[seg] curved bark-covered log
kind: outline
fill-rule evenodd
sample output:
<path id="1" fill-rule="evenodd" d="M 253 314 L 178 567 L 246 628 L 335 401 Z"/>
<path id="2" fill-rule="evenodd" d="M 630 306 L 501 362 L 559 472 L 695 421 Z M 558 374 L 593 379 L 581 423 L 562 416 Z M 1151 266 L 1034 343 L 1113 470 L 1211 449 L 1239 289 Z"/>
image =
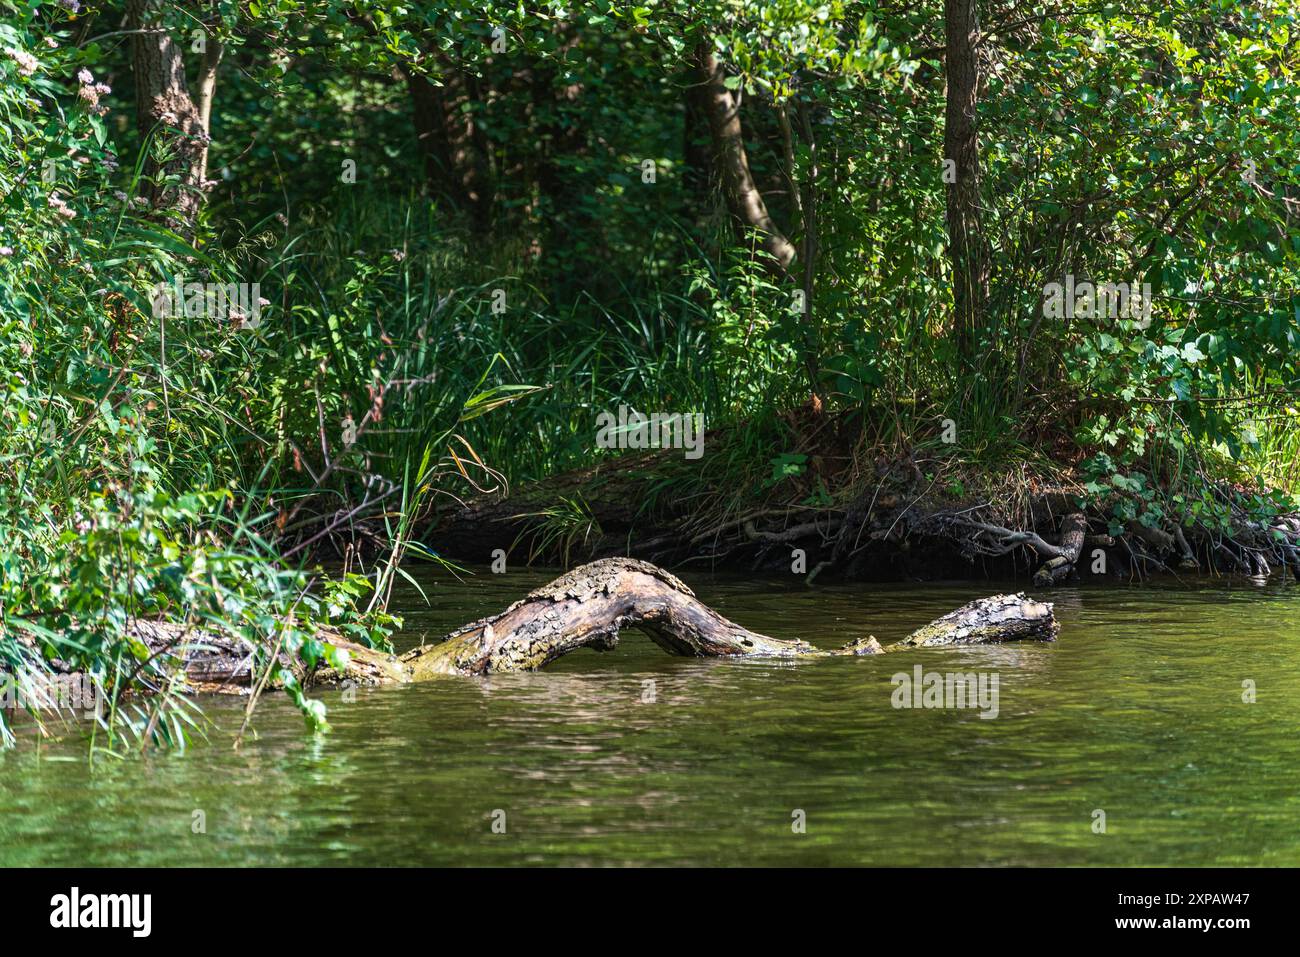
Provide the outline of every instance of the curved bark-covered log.
<path id="1" fill-rule="evenodd" d="M 347 652 L 347 666 L 341 673 L 330 668 L 299 676 L 304 684 L 402 684 L 441 675 L 486 675 L 535 670 L 578 648 L 610 650 L 618 643 L 620 628 L 637 627 L 668 653 L 700 658 L 807 658 L 873 654 L 939 645 L 965 645 L 1007 641 L 1053 641 L 1059 629 L 1050 605 L 1019 594 L 979 599 L 927 625 L 886 649 L 872 636 L 857 638 L 836 651 L 820 650 L 804 641 L 770 637 L 740 626 L 706 606 L 680 579 L 649 563 L 629 558 L 607 558 L 582 566 L 529 593 L 502 612 L 457 629 L 435 644 L 421 646 L 397 657 L 326 635 L 322 639 Z M 138 623 L 135 634 L 156 655 L 173 660 L 173 667 L 184 671 L 192 688 L 206 692 L 240 692 L 256 682 L 255 658 L 246 642 L 160 624 Z M 285 667 L 297 667 L 284 656 Z"/>
<path id="2" fill-rule="evenodd" d="M 615 647 L 621 627 L 635 626 L 646 632 L 656 644 L 673 654 L 700 657 L 751 656 L 789 656 L 817 654 L 817 649 L 803 641 L 777 639 L 752 632 L 732 622 L 700 602 L 683 582 L 656 566 L 635 559 L 611 558 L 580 566 L 532 593 L 500 614 L 465 626 L 437 645 L 413 650 L 402 657 L 416 679 L 436 674 L 479 674 L 536 669 L 581 646 L 605 651 Z"/>
<path id="3" fill-rule="evenodd" d="M 537 669 L 580 647 L 609 650 L 616 646 L 621 628 L 635 626 L 671 654 L 698 657 L 819 657 L 871 655 L 911 648 L 1024 640 L 1053 641 L 1059 629 L 1050 604 L 1037 602 L 1021 593 L 977 600 L 919 629 L 904 640 L 884 649 L 874 637 L 857 638 L 838 650 L 821 650 L 802 640 L 773 638 L 741 627 L 699 601 L 689 587 L 665 570 L 636 559 L 610 558 L 583 565 L 537 589 L 498 614 L 461 627 L 440 641 L 396 656 L 348 642 L 335 633 L 319 637 L 347 653 L 347 664 L 341 671 L 324 668 L 307 675 L 285 654 L 280 663 L 294 670 L 302 684 L 401 684 L 446 675 L 476 676 Z M 257 684 L 265 670 L 246 641 L 180 625 L 142 621 L 134 625 L 134 635 L 169 673 L 183 672 L 192 691 L 240 693 Z"/>
<path id="4" fill-rule="evenodd" d="M 621 627 L 634 626 L 646 632 L 656 644 L 673 654 L 698 657 L 816 657 L 875 654 L 908 647 L 986 643 L 1021 640 L 1054 641 L 1059 628 L 1050 604 L 1037 602 L 1020 593 L 977 600 L 933 622 L 886 650 L 872 637 L 858 638 L 836 651 L 823 651 L 801 640 L 777 639 L 745 629 L 704 605 L 681 580 L 654 565 L 634 559 L 614 558 L 583 565 L 533 592 L 500 614 L 465 626 L 436 645 L 412 650 L 401 658 L 415 681 L 438 674 L 481 674 L 536 669 L 577 648 L 613 649 Z"/>

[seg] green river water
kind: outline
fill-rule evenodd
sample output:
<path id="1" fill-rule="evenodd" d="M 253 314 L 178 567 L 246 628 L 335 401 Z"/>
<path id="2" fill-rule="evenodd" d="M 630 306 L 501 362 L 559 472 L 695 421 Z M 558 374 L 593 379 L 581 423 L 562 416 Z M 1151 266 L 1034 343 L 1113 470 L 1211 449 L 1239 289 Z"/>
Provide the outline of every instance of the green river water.
<path id="1" fill-rule="evenodd" d="M 670 658 L 637 631 L 627 631 L 615 652 L 577 652 L 543 672 L 358 691 L 354 703 L 325 692 L 333 733 L 312 737 L 287 697 L 268 693 L 255 715 L 256 736 L 232 750 L 244 704 L 232 698 L 203 701 L 213 728 L 188 751 L 89 761 L 80 729 L 38 747 L 30 733 L 0 758 L 0 865 L 664 865 L 1300 865 L 1300 588 L 1238 584 L 1060 589 L 1054 595 L 1062 636 L 1056 644 L 913 651 L 885 656 L 802 661 L 710 661 Z M 701 598 L 751 629 L 831 647 L 868 632 L 887 642 L 998 585 L 837 585 L 807 591 L 779 582 L 691 575 L 685 576 Z M 404 646 L 501 608 L 553 574 L 534 570 L 455 580 L 427 573 L 428 606 L 413 590 L 399 594 Z M 896 709 L 891 676 L 919 665 L 927 672 L 981 672 L 998 677 L 998 715 L 986 720 L 978 709 Z M 1242 701 L 1246 680 L 1255 682 L 1255 703 Z"/>

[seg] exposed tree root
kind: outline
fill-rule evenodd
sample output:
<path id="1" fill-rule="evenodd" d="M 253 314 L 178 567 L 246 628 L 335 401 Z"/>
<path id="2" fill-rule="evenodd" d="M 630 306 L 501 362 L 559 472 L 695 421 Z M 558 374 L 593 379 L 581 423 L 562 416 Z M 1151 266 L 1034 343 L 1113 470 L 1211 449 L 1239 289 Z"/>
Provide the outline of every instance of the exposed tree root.
<path id="1" fill-rule="evenodd" d="M 578 552 L 588 559 L 621 553 L 672 566 L 700 563 L 803 575 L 808 584 L 819 578 L 900 580 L 1032 575 L 1035 587 L 1049 587 L 1085 576 L 1140 580 L 1154 573 L 1240 574 L 1259 579 L 1288 568 L 1300 579 L 1300 515 L 1282 515 L 1264 527 L 1237 504 L 1242 498 L 1226 487 L 1218 494 L 1229 520 L 1210 524 L 1188 514 L 1142 512 L 1113 534 L 1111 501 L 1085 512 L 1077 505 L 1079 489 L 1046 488 L 1003 502 L 954 503 L 934 494 L 934 480 L 925 478 L 911 458 L 878 465 L 879 484 L 863 488 L 856 499 L 822 507 L 803 504 L 761 506 L 725 516 L 704 516 L 691 505 L 640 516 L 637 504 L 645 500 L 643 472 L 653 471 L 653 458 L 643 454 L 620 470 L 569 474 L 529 488 L 515 500 L 481 500 L 443 516 L 427 534 L 455 556 L 485 563 L 495 547 L 511 553 L 510 561 L 557 556 L 556 549 L 537 546 L 564 536 L 546 524 L 544 503 L 580 494 L 591 512 Z M 512 547 L 531 541 L 525 557 Z"/>
<path id="2" fill-rule="evenodd" d="M 974 529 L 976 534 L 968 540 L 970 545 L 985 554 L 992 555 L 1004 554 L 1022 545 L 1030 546 L 1040 557 L 1048 559 L 1033 576 L 1034 585 L 1051 586 L 1064 580 L 1072 573 L 1082 550 L 1088 528 L 1087 518 L 1082 512 L 1072 512 L 1062 521 L 1059 545 L 1051 545 L 1032 531 L 1015 531 L 986 523 L 960 519 L 958 523 Z"/>

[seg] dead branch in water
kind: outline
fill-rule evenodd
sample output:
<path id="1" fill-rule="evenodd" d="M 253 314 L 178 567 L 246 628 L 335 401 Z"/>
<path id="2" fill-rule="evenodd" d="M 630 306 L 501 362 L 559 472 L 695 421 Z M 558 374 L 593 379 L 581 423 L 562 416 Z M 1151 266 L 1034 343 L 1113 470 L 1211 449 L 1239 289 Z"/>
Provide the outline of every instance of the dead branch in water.
<path id="1" fill-rule="evenodd" d="M 445 675 L 477 676 L 538 669 L 581 647 L 604 651 L 616 647 L 621 629 L 636 626 L 669 654 L 693 657 L 766 657 L 801 658 L 868 655 L 919 647 L 1027 640 L 1053 641 L 1059 629 L 1050 604 L 1035 601 L 1022 593 L 979 599 L 921 628 L 897 644 L 884 648 L 871 635 L 857 638 L 838 650 L 821 650 L 802 640 L 775 638 L 752 631 L 720 615 L 698 599 L 680 579 L 649 563 L 629 558 L 608 558 L 575 568 L 493 616 L 464 625 L 439 641 L 396 656 L 351 643 L 332 633 L 319 636 L 348 654 L 343 670 L 324 668 L 307 674 L 285 654 L 278 658 L 304 685 L 403 684 Z M 190 691 L 244 693 L 260 679 L 254 648 L 245 641 L 176 624 L 141 621 L 134 635 L 175 672 L 183 672 Z"/>

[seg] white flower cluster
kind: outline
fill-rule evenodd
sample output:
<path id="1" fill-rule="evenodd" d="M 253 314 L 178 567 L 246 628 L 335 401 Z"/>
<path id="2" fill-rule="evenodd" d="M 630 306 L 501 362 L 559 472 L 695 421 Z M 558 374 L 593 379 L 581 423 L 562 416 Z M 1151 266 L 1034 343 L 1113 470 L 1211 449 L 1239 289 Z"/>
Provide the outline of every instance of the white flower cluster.
<path id="1" fill-rule="evenodd" d="M 31 76 L 35 73 L 39 66 L 39 62 L 33 55 L 22 50 L 10 48 L 5 51 L 7 55 L 10 59 L 14 60 L 18 67 L 18 72 L 24 76 Z"/>
<path id="2" fill-rule="evenodd" d="M 55 210 L 58 215 L 66 219 L 72 219 L 76 217 L 76 211 L 69 207 L 61 195 L 56 192 L 50 194 L 48 201 L 48 205 Z"/>
<path id="3" fill-rule="evenodd" d="M 111 93 L 111 88 L 105 83 L 96 83 L 89 69 L 83 68 L 76 74 L 80 85 L 78 92 L 79 99 L 86 104 L 91 113 L 98 116 L 104 115 L 107 111 L 107 107 L 99 103 L 101 97 Z"/>

